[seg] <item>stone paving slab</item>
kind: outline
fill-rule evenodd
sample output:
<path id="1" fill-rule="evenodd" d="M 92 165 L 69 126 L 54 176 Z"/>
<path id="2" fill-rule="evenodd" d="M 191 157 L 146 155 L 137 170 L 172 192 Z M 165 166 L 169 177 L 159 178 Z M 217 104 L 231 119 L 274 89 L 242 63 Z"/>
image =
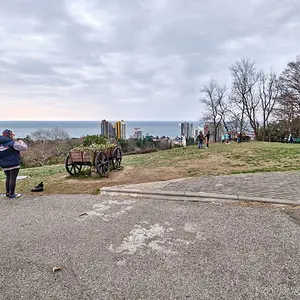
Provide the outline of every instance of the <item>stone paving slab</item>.
<path id="1" fill-rule="evenodd" d="M 120 185 L 119 188 L 134 189 L 138 189 L 142 191 L 150 190 L 188 192 L 195 192 L 214 193 L 226 195 L 234 195 L 252 197 L 258 197 L 276 199 L 299 201 L 300 199 L 300 171 L 294 172 L 274 172 L 231 175 L 221 176 L 199 177 L 195 177 L 148 183 L 128 185 Z"/>

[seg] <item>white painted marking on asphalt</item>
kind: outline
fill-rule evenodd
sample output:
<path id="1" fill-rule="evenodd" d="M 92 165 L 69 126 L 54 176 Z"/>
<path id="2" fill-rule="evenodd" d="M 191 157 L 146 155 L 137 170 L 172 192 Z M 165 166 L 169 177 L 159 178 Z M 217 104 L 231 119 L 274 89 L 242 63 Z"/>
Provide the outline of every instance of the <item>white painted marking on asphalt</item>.
<path id="1" fill-rule="evenodd" d="M 181 247 L 182 243 L 174 242 L 172 237 L 165 237 L 171 232 L 175 229 L 171 227 L 163 226 L 157 224 L 149 226 L 147 221 L 143 221 L 140 223 L 135 225 L 133 229 L 132 228 L 128 236 L 124 238 L 123 242 L 119 246 L 115 247 L 111 244 L 109 248 L 109 251 L 117 253 L 123 253 L 128 255 L 132 255 L 138 252 L 143 256 L 145 251 L 145 253 L 149 253 L 149 250 L 153 251 L 160 254 L 169 255 L 174 255 L 178 253 L 172 248 L 174 248 L 179 245 Z M 171 225 L 167 221 L 164 225 Z M 189 241 L 185 241 L 186 246 Z"/>
<path id="2" fill-rule="evenodd" d="M 114 251 L 118 253 L 125 252 L 129 254 L 134 254 L 138 249 L 147 245 L 146 241 L 155 237 L 160 237 L 164 235 L 165 229 L 161 226 L 159 224 L 155 224 L 148 229 L 144 228 L 140 225 L 135 225 L 135 228 L 134 228 L 130 231 L 130 235 L 124 239 L 121 245 L 114 250 Z M 112 245 L 110 249 L 113 249 Z"/>
<path id="3" fill-rule="evenodd" d="M 176 241 L 178 244 L 187 245 L 188 245 L 192 242 L 190 240 L 178 239 L 180 238 L 176 239 Z"/>
<path id="4" fill-rule="evenodd" d="M 168 228 L 167 228 L 166 232 L 170 232 L 174 231 L 174 228 L 170 227 Z"/>
<path id="5" fill-rule="evenodd" d="M 167 249 L 165 245 L 165 241 L 153 240 L 155 241 L 151 241 L 148 245 L 148 247 L 154 251 L 159 252 L 164 254 L 173 255 L 177 254 L 177 252 L 170 249 Z M 170 242 L 169 240 L 169 244 L 173 244 Z"/>
<path id="6" fill-rule="evenodd" d="M 117 262 L 116 261 L 116 265 L 121 266 L 125 266 L 126 264 L 126 259 L 122 259 L 124 260 L 121 260 Z"/>
<path id="7" fill-rule="evenodd" d="M 207 238 L 201 230 L 201 226 L 195 223 L 185 223 L 184 228 L 185 231 L 191 233 L 196 234 L 196 239 L 204 241 L 208 240 L 207 239 Z M 194 243 L 193 241 L 192 243 Z"/>
<path id="8" fill-rule="evenodd" d="M 104 215 L 104 211 L 111 209 L 109 205 L 101 204 L 96 204 L 94 205 L 93 206 L 93 210 L 86 213 L 90 216 L 102 216 Z"/>
<path id="9" fill-rule="evenodd" d="M 137 201 L 129 200 L 124 200 L 120 201 L 116 200 L 107 200 L 103 202 L 106 203 L 110 205 L 116 204 L 114 205 L 129 205 L 134 203 Z"/>
<path id="10" fill-rule="evenodd" d="M 106 200 L 102 202 L 94 205 L 93 204 L 93 209 L 90 211 L 88 211 L 83 214 L 78 218 L 76 218 L 80 221 L 83 221 L 93 217 L 101 217 L 104 221 L 108 221 L 111 219 L 120 217 L 124 215 L 134 207 L 131 205 L 137 201 L 129 200 L 125 200 L 121 201 L 115 200 Z M 117 208 L 117 211 L 114 211 L 110 212 L 108 211 L 115 210 L 116 207 Z"/>

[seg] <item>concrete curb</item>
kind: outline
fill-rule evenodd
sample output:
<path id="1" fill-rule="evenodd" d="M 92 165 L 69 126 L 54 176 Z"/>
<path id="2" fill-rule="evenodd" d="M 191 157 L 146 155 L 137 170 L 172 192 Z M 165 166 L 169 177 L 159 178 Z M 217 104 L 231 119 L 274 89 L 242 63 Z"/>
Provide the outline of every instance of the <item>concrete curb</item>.
<path id="1" fill-rule="evenodd" d="M 169 191 L 155 190 L 157 191 L 150 190 L 146 190 L 130 189 L 114 187 L 104 187 L 100 189 L 101 193 L 128 194 L 128 195 L 143 196 L 149 198 L 159 199 L 157 196 L 161 197 L 160 199 L 173 200 L 171 199 L 174 198 L 174 200 L 193 201 L 193 202 L 198 201 L 210 202 L 216 200 L 236 201 L 251 202 L 258 202 L 279 204 L 292 205 L 300 205 L 300 201 L 298 201 L 270 198 L 250 197 L 238 195 L 227 195 L 214 193 L 196 192 L 181 192 Z"/>

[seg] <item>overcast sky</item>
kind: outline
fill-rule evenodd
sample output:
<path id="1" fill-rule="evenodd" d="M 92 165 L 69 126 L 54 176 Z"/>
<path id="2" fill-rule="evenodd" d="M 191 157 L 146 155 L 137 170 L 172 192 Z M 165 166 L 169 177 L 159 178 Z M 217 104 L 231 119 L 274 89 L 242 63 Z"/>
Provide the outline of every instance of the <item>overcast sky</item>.
<path id="1" fill-rule="evenodd" d="M 0 88 L 1 120 L 100 120 L 104 118 L 112 120 L 122 119 L 129 120 L 196 120 L 201 116 L 201 106 L 198 99 L 200 87 L 211 78 L 230 85 L 229 66 L 243 55 L 257 61 L 258 66 L 280 72 L 290 60 L 295 59 L 300 52 L 300 0 L 294 0 L 96 0 L 0 0 Z"/>

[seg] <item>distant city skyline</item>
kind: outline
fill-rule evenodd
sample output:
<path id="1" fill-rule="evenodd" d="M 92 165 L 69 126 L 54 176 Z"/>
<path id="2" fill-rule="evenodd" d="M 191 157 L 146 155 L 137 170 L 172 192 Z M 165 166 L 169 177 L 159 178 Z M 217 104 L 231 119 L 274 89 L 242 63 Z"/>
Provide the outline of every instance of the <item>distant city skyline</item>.
<path id="1" fill-rule="evenodd" d="M 123 120 L 112 122 L 105 119 L 104 118 L 101 122 L 101 133 L 102 135 L 108 137 L 106 138 L 121 139 L 126 139 L 126 121 Z"/>
<path id="2" fill-rule="evenodd" d="M 84 119 L 86 120 L 72 119 L 68 120 L 62 119 L 56 119 L 58 120 L 52 119 L 32 119 L 28 120 L 24 119 L 8 119 L 6 120 L 1 118 L 1 121 L 6 122 L 17 122 L 21 121 L 28 122 L 32 121 L 35 122 L 45 122 L 43 121 L 52 122 L 77 122 L 75 121 L 82 122 L 100 122 L 105 118 L 97 119 Z M 151 119 L 127 119 L 124 121 L 133 122 L 182 122 L 205 122 L 202 120 L 188 120 L 178 119 L 180 120 L 172 119 L 150 120 Z M 116 122 L 121 119 L 118 119 L 114 120 L 106 119 L 109 122 Z"/>
<path id="3" fill-rule="evenodd" d="M 0 120 L 0 129 L 4 130 L 4 129 L 8 128 L 14 131 L 17 137 L 23 137 L 23 138 L 40 129 L 51 129 L 57 127 L 64 129 L 68 133 L 70 134 L 70 137 L 80 137 L 86 135 L 97 134 L 101 134 L 101 122 L 97 121 L 6 121 Z M 126 127 L 122 129 L 126 131 L 123 131 L 123 136 L 130 137 L 133 133 L 134 128 L 141 128 L 144 135 L 163 136 L 167 136 L 171 137 L 180 135 L 179 121 L 126 121 Z M 195 126 L 201 126 L 201 122 L 194 122 Z"/>

